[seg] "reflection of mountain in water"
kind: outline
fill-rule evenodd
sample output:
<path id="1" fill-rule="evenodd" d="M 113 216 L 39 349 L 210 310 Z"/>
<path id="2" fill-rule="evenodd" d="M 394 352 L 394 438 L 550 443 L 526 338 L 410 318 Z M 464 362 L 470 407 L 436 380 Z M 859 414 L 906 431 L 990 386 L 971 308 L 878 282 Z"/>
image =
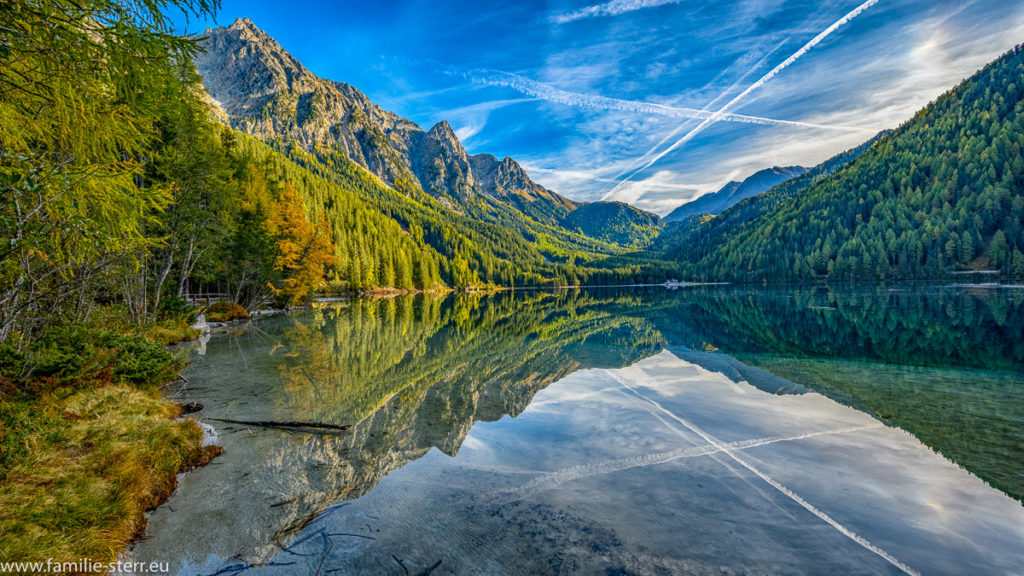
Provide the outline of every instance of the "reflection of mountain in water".
<path id="1" fill-rule="evenodd" d="M 1024 290 L 929 288 L 918 290 L 859 289 L 833 290 L 822 288 L 759 290 L 735 287 L 682 290 L 673 302 L 652 318 L 667 340 L 693 348 L 721 350 L 724 354 L 680 356 L 709 369 L 743 379 L 767 391 L 776 391 L 777 384 L 763 374 L 805 386 L 914 434 L 926 444 L 1017 499 L 1024 498 L 1024 359 Z M 749 371 L 759 371 L 751 380 Z"/>
<path id="2" fill-rule="evenodd" d="M 778 395 L 795 394 L 804 394 L 810 391 L 807 387 L 801 385 L 780 377 L 766 370 L 746 364 L 726 354 L 712 353 L 679 347 L 673 347 L 669 350 L 678 358 L 701 367 L 711 372 L 720 373 L 736 383 L 745 382 L 756 388 L 769 393 Z"/>
<path id="3" fill-rule="evenodd" d="M 210 466 L 183 477 L 178 493 L 151 518 L 149 534 L 134 552 L 139 560 L 178 558 L 184 550 L 195 563 L 210 555 L 264 563 L 294 540 L 294 535 L 324 510 L 365 494 L 389 473 L 435 448 L 455 455 L 474 422 L 519 415 L 538 391 L 578 369 L 625 367 L 670 345 L 679 358 L 775 394 L 802 394 L 811 388 L 913 433 L 925 443 L 1018 499 L 1024 494 L 1024 337 L 1024 300 L 1020 292 L 931 289 L 922 292 L 877 290 L 838 292 L 824 289 L 772 290 L 720 287 L 687 289 L 669 293 L 662 289 L 523 292 L 441 298 L 428 296 L 354 300 L 291 317 L 264 319 L 234 337 L 213 339 L 191 370 L 188 397 L 205 404 L 204 419 L 319 421 L 354 425 L 338 434 L 295 433 L 216 423 L 227 453 Z"/>
<path id="4" fill-rule="evenodd" d="M 593 297 L 577 291 L 440 298 L 426 296 L 352 301 L 343 307 L 325 307 L 307 315 L 263 322 L 234 339 L 209 342 L 205 366 L 194 369 L 192 397 L 205 404 L 204 417 L 243 420 L 292 420 L 352 423 L 352 429 L 336 434 L 311 434 L 218 425 L 227 452 L 216 464 L 186 477 L 177 495 L 151 518 L 150 536 L 136 547 L 137 559 L 176 557 L 185 549 L 196 562 L 211 554 L 258 563 L 267 561 L 303 527 L 329 507 L 365 494 L 385 475 L 435 448 L 454 456 L 474 421 L 491 421 L 521 413 L 538 390 L 580 368 L 624 366 L 657 352 L 665 345 L 647 321 L 628 314 L 639 302 L 630 296 Z"/>

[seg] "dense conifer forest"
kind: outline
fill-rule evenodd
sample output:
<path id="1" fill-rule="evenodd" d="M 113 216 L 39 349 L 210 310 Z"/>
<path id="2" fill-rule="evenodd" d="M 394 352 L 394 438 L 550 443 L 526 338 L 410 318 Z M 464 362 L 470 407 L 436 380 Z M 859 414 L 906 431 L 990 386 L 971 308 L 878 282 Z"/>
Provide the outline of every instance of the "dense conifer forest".
<path id="1" fill-rule="evenodd" d="M 695 225 L 666 250 L 670 257 L 686 263 L 691 277 L 739 281 L 826 279 L 832 281 L 940 278 L 952 272 L 978 270 L 997 271 L 1004 276 L 1024 276 L 1024 195 L 1024 53 L 1017 47 L 935 101 L 889 135 L 884 134 L 848 164 L 826 176 L 809 173 Z"/>

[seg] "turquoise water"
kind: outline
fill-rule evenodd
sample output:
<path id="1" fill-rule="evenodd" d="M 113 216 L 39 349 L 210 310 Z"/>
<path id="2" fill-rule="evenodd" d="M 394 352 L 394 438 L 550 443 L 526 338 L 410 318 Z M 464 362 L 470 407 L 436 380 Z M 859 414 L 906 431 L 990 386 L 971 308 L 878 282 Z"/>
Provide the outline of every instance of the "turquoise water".
<path id="1" fill-rule="evenodd" d="M 176 495 L 152 515 L 146 537 L 130 553 L 135 559 L 171 561 L 177 573 L 368 574 L 772 574 L 1019 573 L 1024 557 L 1024 297 L 1021 289 L 936 287 L 894 290 L 752 290 L 725 286 L 704 288 L 521 292 L 491 295 L 353 300 L 286 317 L 269 317 L 213 338 L 193 350 L 188 382 L 171 394 L 206 405 L 196 416 L 214 428 L 226 451 L 214 464 L 182 477 Z M 273 428 L 223 421 L 310 421 L 353 425 L 346 431 Z"/>

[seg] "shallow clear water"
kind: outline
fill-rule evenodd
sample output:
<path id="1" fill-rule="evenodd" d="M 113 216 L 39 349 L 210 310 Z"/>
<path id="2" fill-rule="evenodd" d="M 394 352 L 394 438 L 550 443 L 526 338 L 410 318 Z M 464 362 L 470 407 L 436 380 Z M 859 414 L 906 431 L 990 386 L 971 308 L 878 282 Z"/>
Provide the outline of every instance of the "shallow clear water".
<path id="1" fill-rule="evenodd" d="M 193 349 L 187 384 L 173 394 L 205 404 L 198 417 L 215 428 L 227 452 L 208 467 L 183 476 L 175 496 L 152 515 L 146 537 L 130 552 L 135 559 L 169 561 L 180 574 L 250 573 L 309 574 L 801 574 L 1014 574 L 1024 562 L 1024 355 L 1024 291 L 947 288 L 830 292 L 823 289 L 767 291 L 723 287 L 672 291 L 648 289 L 355 300 L 290 317 L 265 318 Z M 221 422 L 217 419 L 327 422 L 354 425 L 347 431 L 286 430 Z"/>

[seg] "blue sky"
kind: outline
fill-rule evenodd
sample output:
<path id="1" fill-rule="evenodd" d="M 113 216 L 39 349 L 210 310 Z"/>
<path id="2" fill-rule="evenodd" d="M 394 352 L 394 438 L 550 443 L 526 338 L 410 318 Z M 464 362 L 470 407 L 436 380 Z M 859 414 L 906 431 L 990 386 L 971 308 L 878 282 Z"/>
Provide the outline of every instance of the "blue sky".
<path id="1" fill-rule="evenodd" d="M 428 128 L 443 118 L 451 123 L 471 154 L 484 152 L 516 158 L 537 182 L 577 200 L 622 200 L 663 215 L 679 204 L 772 165 L 813 165 L 864 141 L 881 129 L 895 127 L 949 88 L 1024 39 L 1024 2 L 1013 0 L 658 0 L 471 2 L 446 0 L 333 2 L 225 0 L 216 22 L 190 21 L 189 33 L 247 16 L 319 76 L 353 84 L 378 104 Z"/>

